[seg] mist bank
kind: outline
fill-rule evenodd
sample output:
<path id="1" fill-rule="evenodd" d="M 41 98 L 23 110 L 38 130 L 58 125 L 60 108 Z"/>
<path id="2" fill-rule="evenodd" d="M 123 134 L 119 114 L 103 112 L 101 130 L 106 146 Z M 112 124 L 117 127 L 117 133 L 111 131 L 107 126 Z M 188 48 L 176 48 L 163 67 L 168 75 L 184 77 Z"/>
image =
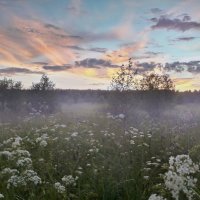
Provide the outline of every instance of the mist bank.
<path id="1" fill-rule="evenodd" d="M 141 121 L 155 119 L 161 121 L 165 121 L 167 120 L 173 122 L 178 120 L 181 124 L 184 120 L 188 123 L 197 119 L 200 118 L 200 92 L 194 91 L 196 92 L 156 91 L 123 91 L 125 92 L 102 90 L 57 90 L 45 91 L 23 90 L 5 90 L 0 92 L 0 122 L 9 121 L 13 121 L 29 116 L 35 116 L 46 115 L 46 116 L 57 113 L 64 113 L 69 115 L 86 116 L 103 113 L 110 113 L 114 116 L 121 113 L 126 115 L 127 120 L 136 123 L 140 123 Z"/>

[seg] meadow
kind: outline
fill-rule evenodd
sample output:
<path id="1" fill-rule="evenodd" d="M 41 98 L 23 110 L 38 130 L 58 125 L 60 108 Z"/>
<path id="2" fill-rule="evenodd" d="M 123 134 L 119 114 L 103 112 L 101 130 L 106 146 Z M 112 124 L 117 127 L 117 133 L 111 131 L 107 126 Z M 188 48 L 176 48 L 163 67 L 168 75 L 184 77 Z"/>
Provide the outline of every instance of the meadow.
<path id="1" fill-rule="evenodd" d="M 134 108 L 118 112 L 110 112 L 107 104 L 91 103 L 78 103 L 64 106 L 57 112 L 45 114 L 34 109 L 25 116 L 7 122 L 3 120 L 0 126 L 0 199 L 33 200 L 37 199 L 60 200 L 64 199 L 69 200 L 141 200 L 196 200 L 200 199 L 200 174 L 199 169 L 200 153 L 200 128 L 199 117 L 200 109 L 194 104 L 181 105 L 168 109 L 158 117 L 152 117 L 148 112 Z"/>

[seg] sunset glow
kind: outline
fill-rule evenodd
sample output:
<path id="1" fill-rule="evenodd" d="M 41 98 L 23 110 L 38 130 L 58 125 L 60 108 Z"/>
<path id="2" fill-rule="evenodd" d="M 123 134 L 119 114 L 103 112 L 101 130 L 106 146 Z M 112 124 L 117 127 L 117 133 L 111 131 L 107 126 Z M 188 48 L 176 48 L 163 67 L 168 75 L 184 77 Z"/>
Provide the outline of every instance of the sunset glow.
<path id="1" fill-rule="evenodd" d="M 126 64 L 131 57 L 136 68 L 140 67 L 144 73 L 152 71 L 160 70 L 165 73 L 169 73 L 174 81 L 177 90 L 200 90 L 200 84 L 199 74 L 200 70 L 200 59 L 199 55 L 200 49 L 200 16 L 199 12 L 200 4 L 200 0 L 170 0 L 166 1 L 154 0 L 143 0 L 139 1 L 133 0 L 104 0 L 100 1 L 86 0 L 61 0 L 57 1 L 49 0 L 0 0 L 0 77 L 11 77 L 15 80 L 21 79 L 26 89 L 30 87 L 31 83 L 40 79 L 41 74 L 45 73 L 51 77 L 56 84 L 56 87 L 68 89 L 107 89 L 112 76 L 122 64 Z"/>

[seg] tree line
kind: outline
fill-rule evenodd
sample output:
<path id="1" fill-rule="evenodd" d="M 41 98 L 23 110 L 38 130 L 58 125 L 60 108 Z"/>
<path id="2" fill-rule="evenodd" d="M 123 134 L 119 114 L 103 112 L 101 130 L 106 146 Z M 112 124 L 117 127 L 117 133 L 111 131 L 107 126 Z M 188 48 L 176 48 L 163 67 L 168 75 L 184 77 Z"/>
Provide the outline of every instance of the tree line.
<path id="1" fill-rule="evenodd" d="M 39 82 L 37 83 L 32 83 L 32 85 L 30 89 L 33 90 L 44 91 L 49 90 L 53 90 L 55 89 L 55 85 L 49 78 L 46 74 L 43 74 Z M 21 81 L 15 81 L 11 79 L 7 79 L 5 76 L 1 81 L 0 79 L 0 90 L 21 90 L 23 89 L 23 85 Z"/>
<path id="2" fill-rule="evenodd" d="M 165 74 L 157 74 L 153 72 L 149 73 L 142 73 L 134 67 L 133 63 L 131 59 L 129 59 L 129 61 L 127 65 L 122 65 L 118 71 L 117 72 L 112 78 L 110 85 L 110 89 L 112 90 L 121 91 L 138 90 L 142 90 L 142 91 L 146 90 L 150 91 L 159 90 L 174 90 L 175 88 L 174 84 L 169 75 Z M 46 74 L 43 74 L 39 82 L 37 83 L 32 83 L 31 90 L 44 91 L 49 90 L 53 90 L 55 89 L 55 85 L 49 78 Z M 4 78 L 3 80 L 0 80 L 0 90 L 19 90 L 23 89 L 23 86 L 21 81 L 14 81 L 11 79 Z"/>

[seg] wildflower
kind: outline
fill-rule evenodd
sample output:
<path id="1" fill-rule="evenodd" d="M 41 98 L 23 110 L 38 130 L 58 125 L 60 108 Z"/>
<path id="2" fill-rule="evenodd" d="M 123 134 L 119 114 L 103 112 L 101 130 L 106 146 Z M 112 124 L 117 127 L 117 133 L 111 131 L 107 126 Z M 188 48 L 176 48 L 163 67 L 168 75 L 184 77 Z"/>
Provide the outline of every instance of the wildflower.
<path id="1" fill-rule="evenodd" d="M 77 137 L 78 136 L 78 132 L 74 132 L 70 135 L 73 137 Z"/>
<path id="2" fill-rule="evenodd" d="M 62 180 L 65 184 L 66 186 L 71 185 L 76 186 L 76 180 L 78 180 L 78 179 L 77 175 L 75 178 L 71 175 L 66 176 L 66 174 L 62 179 Z"/>
<path id="3" fill-rule="evenodd" d="M 4 168 L 1 172 L 1 174 L 4 174 L 2 175 L 7 174 L 12 174 L 13 175 L 18 173 L 19 171 L 16 169 Z"/>
<path id="4" fill-rule="evenodd" d="M 12 151 L 12 155 L 22 157 L 30 157 L 30 153 L 26 150 L 17 149 L 17 151 L 16 149 L 13 153 Z"/>
<path id="5" fill-rule="evenodd" d="M 134 140 L 130 140 L 130 144 L 133 145 L 135 144 Z"/>
<path id="6" fill-rule="evenodd" d="M 0 198 L 4 198 L 4 195 L 0 193 Z"/>
<path id="7" fill-rule="evenodd" d="M 167 200 L 161 196 L 160 196 L 156 194 L 152 194 L 149 198 L 148 200 Z"/>
<path id="8" fill-rule="evenodd" d="M 61 124 L 60 126 L 61 128 L 65 128 L 68 127 L 64 124 Z"/>
<path id="9" fill-rule="evenodd" d="M 179 199 L 179 193 L 182 191 L 186 195 L 189 200 L 193 199 L 193 195 L 194 195 L 193 189 L 195 186 L 197 182 L 197 179 L 192 176 L 195 173 L 199 171 L 199 166 L 193 163 L 189 156 L 190 155 L 177 155 L 179 156 L 169 158 L 169 164 L 170 164 L 168 172 L 165 173 L 165 175 L 164 179 L 166 188 L 169 189 L 174 199 L 175 198 L 177 200 Z"/>
<path id="10" fill-rule="evenodd" d="M 29 158 L 25 158 L 17 160 L 16 166 L 17 165 L 19 167 L 27 166 L 28 167 L 32 165 L 32 160 Z"/>
<path id="11" fill-rule="evenodd" d="M 37 160 L 40 162 L 44 162 L 44 160 L 45 159 L 41 158 Z"/>
<path id="12" fill-rule="evenodd" d="M 61 193 L 65 193 L 66 189 L 65 190 L 65 186 L 61 185 L 61 183 L 57 182 L 54 184 L 54 186 L 57 191 L 57 192 L 63 194 Z"/>
<path id="13" fill-rule="evenodd" d="M 33 185 L 37 185 L 41 183 L 41 178 L 39 177 L 38 176 L 36 172 L 32 170 L 26 170 L 23 175 L 24 175 L 26 181 L 30 181 L 31 182 L 35 184 Z"/>
<path id="14" fill-rule="evenodd" d="M 12 147 L 15 148 L 16 148 L 22 144 L 20 144 L 22 140 L 22 138 L 18 136 L 14 139 L 16 140 L 12 143 Z"/>
<path id="15" fill-rule="evenodd" d="M 120 114 L 119 113 L 118 118 L 123 119 L 125 118 L 125 115 L 124 114 Z"/>
<path id="16" fill-rule="evenodd" d="M 7 188 L 8 190 L 11 186 L 15 187 L 24 186 L 26 185 L 26 181 L 25 181 L 24 177 L 17 175 L 12 175 L 8 180 Z"/>
<path id="17" fill-rule="evenodd" d="M 45 141 L 49 138 L 47 134 L 44 134 L 40 137 L 36 138 L 36 143 L 38 143 L 42 141 Z"/>
<path id="18" fill-rule="evenodd" d="M 47 146 L 47 142 L 44 140 L 43 139 L 40 143 L 41 148 L 42 147 L 46 147 Z"/>
<path id="19" fill-rule="evenodd" d="M 149 176 L 144 176 L 143 178 L 146 180 L 150 179 L 149 178 Z"/>
<path id="20" fill-rule="evenodd" d="M 1 155 L 7 158 L 8 159 L 10 159 L 12 157 L 12 153 L 9 151 L 1 151 L 0 154 Z"/>

